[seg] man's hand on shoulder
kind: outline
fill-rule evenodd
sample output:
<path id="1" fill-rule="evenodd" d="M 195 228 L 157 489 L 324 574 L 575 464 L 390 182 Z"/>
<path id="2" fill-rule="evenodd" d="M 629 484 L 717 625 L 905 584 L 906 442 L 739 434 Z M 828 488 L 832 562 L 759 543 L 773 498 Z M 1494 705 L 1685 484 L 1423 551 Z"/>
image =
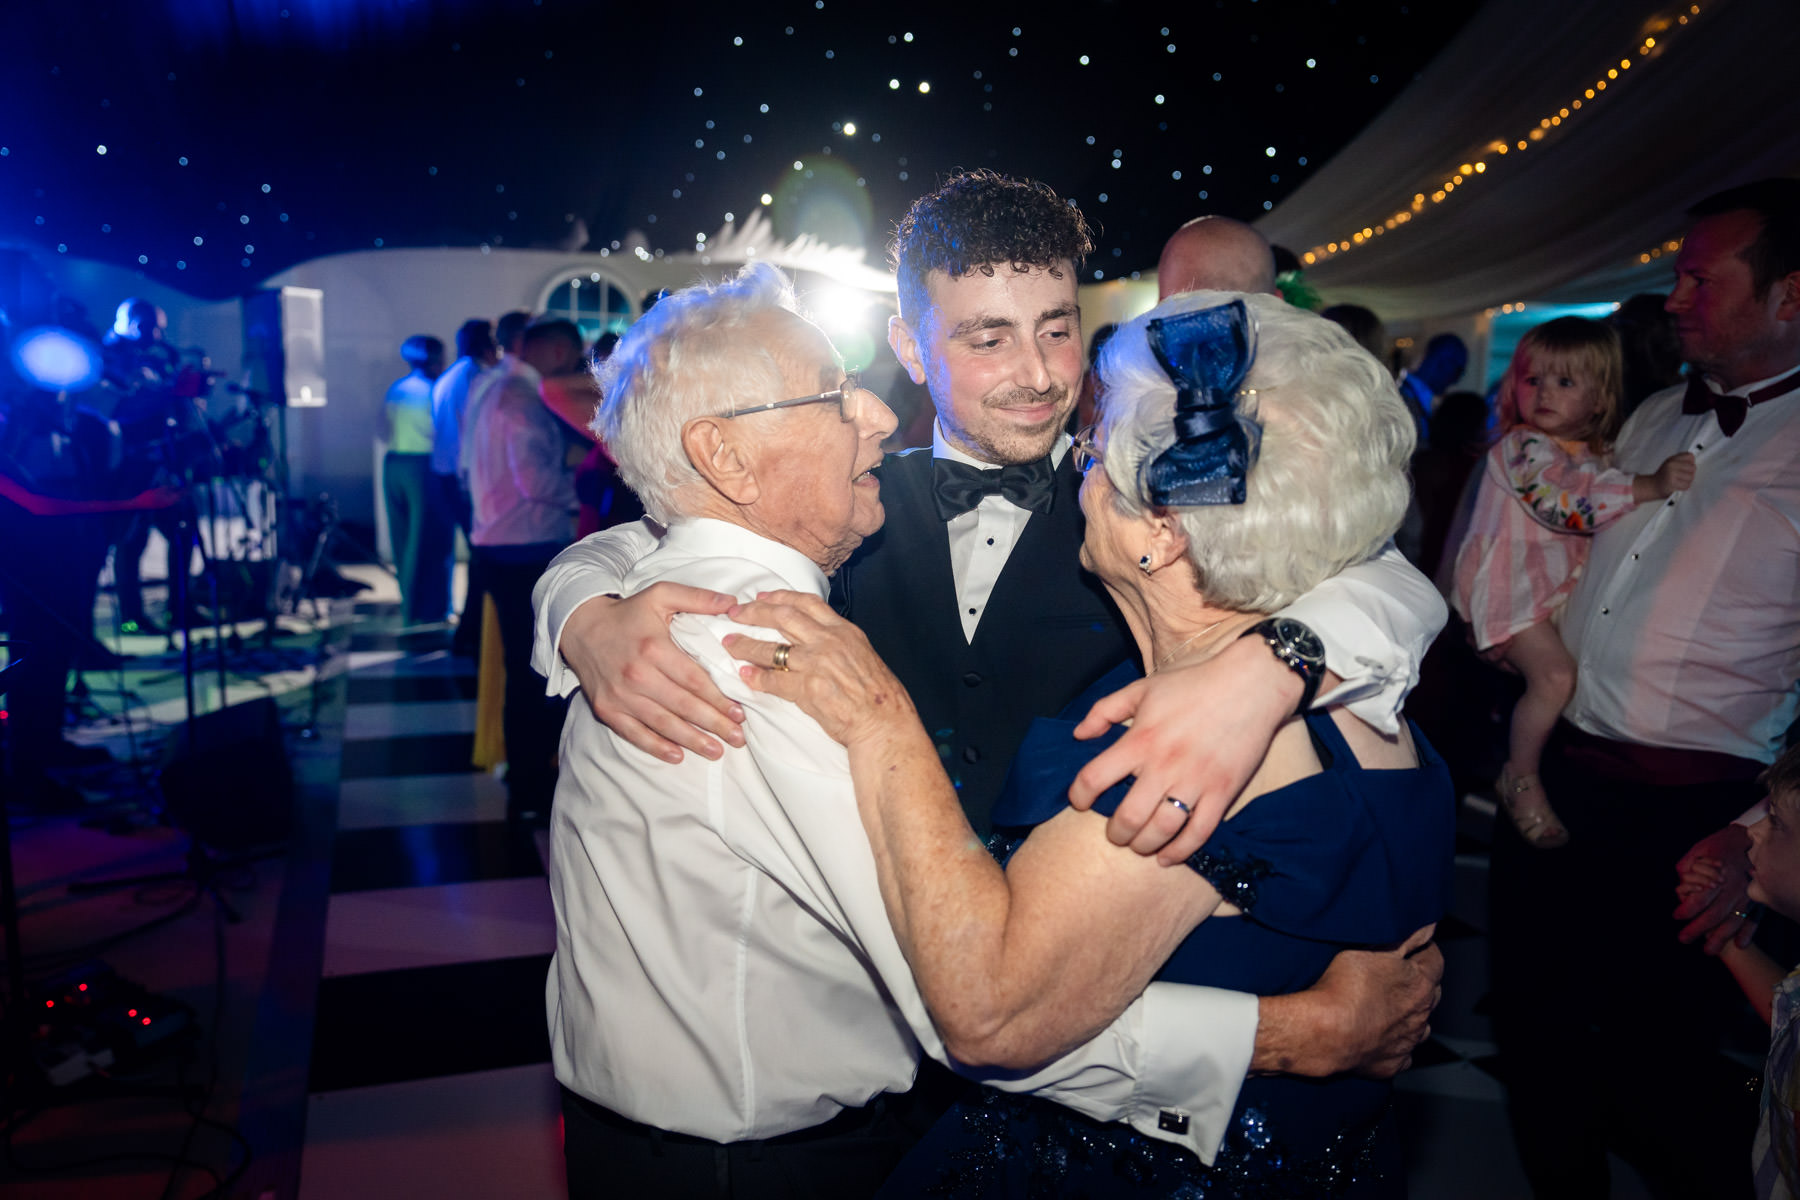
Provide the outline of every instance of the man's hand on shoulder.
<path id="1" fill-rule="evenodd" d="M 637 749 L 671 762 L 680 762 L 683 748 L 715 760 L 724 753 L 720 741 L 743 746 L 742 710 L 722 694 L 707 673 L 673 642 L 667 626 L 676 613 L 723 614 L 737 601 L 734 596 L 663 581 L 625 599 L 599 595 L 579 605 L 568 617 L 558 641 L 559 653 L 576 676 L 594 716 Z"/>
<path id="2" fill-rule="evenodd" d="M 1429 1018 L 1441 995 L 1443 954 L 1431 941 L 1436 925 L 1421 929 L 1394 951 L 1340 951 L 1318 982 L 1305 992 L 1261 999 L 1252 1072 L 1276 1072 L 1319 1077 L 1350 1071 L 1376 1078 L 1390 1078 L 1411 1064 L 1413 1050 L 1430 1034 Z"/>
<path id="3" fill-rule="evenodd" d="M 1108 839 L 1169 865 L 1183 861 L 1201 847 L 1262 762 L 1279 727 L 1293 714 L 1302 694 L 1301 680 L 1272 654 L 1262 638 L 1242 638 L 1209 660 L 1161 671 L 1097 702 L 1074 732 L 1081 738 L 1097 737 L 1114 725 L 1131 719 L 1132 726 L 1119 741 L 1094 758 L 1078 775 L 1069 795 L 1072 806 L 1086 810 L 1101 793 L 1130 775 L 1137 779 L 1109 821 Z M 1167 799 L 1172 797 L 1188 807 L 1192 816 Z"/>

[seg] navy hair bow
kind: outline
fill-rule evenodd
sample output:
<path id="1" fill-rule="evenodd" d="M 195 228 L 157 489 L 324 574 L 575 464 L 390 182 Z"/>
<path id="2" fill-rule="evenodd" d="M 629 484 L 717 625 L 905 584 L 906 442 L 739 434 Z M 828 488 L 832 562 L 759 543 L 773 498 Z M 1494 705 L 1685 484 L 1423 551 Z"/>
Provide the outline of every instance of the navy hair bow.
<path id="1" fill-rule="evenodd" d="M 1245 476 L 1257 457 L 1262 430 L 1259 422 L 1238 412 L 1235 394 L 1254 360 L 1255 325 L 1244 302 L 1240 301 L 1149 321 L 1146 330 L 1149 347 L 1178 390 L 1174 418 L 1176 441 L 1143 469 L 1142 480 L 1151 503 L 1159 507 L 1243 504 L 1246 495 Z"/>

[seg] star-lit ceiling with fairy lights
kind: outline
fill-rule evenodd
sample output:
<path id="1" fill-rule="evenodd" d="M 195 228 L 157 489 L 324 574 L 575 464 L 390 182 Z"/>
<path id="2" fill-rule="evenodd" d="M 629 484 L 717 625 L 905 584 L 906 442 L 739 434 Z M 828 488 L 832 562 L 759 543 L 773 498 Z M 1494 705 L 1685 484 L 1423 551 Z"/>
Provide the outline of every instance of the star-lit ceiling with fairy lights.
<path id="1" fill-rule="evenodd" d="M 834 0 L 774 4 L 625 6 L 568 0 L 66 0 L 10 13 L 0 45 L 0 240 L 127 265 L 197 296 L 236 295 L 297 261 L 346 250 L 429 245 L 692 250 L 760 206 L 778 233 L 867 246 L 874 262 L 905 205 L 951 170 L 980 167 L 1042 178 L 1080 204 L 1097 231 L 1091 279 L 1151 270 L 1166 234 L 1203 211 L 1256 219 L 1333 154 L 1395 95 L 1466 19 L 1466 6 L 1414 0 L 1203 0 L 1190 4 L 990 5 L 904 11 Z"/>

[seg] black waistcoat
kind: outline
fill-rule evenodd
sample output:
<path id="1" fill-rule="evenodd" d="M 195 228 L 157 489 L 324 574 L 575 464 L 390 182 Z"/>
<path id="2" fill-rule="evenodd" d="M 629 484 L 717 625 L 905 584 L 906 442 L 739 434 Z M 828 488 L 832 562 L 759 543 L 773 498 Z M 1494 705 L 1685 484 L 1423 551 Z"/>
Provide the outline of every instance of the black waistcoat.
<path id="1" fill-rule="evenodd" d="M 1016 748 L 1033 717 L 1053 715 L 1134 651 L 1118 612 L 1098 580 L 1078 565 L 1085 524 L 1076 498 L 1080 480 L 1067 453 L 1055 476 L 1056 495 L 1051 513 L 1033 513 L 1001 572 L 972 643 L 965 639 L 959 615 L 945 522 L 938 516 L 932 492 L 932 455 L 928 448 L 888 456 L 881 470 L 885 528 L 862 545 L 836 577 L 839 602 L 908 690 L 978 833 L 987 834 L 990 812 Z"/>

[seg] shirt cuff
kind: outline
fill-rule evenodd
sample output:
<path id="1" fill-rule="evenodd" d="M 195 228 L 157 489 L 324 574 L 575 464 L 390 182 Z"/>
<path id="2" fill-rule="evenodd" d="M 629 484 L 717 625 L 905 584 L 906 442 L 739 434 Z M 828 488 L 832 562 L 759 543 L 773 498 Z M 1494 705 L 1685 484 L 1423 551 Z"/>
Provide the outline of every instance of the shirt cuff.
<path id="1" fill-rule="evenodd" d="M 1356 717 L 1387 734 L 1398 733 L 1400 709 L 1417 679 L 1424 654 L 1447 620 L 1447 609 L 1439 592 L 1390 544 L 1379 555 L 1328 579 L 1279 614 L 1300 621 L 1316 632 L 1325 646 L 1328 669 L 1340 677 L 1341 684 L 1316 699 L 1314 708 L 1343 704 Z"/>
<path id="2" fill-rule="evenodd" d="M 1140 1066 L 1138 1085 L 1125 1120 L 1144 1136 L 1180 1145 L 1211 1166 L 1230 1127 L 1239 1092 L 1253 1058 L 1259 1011 L 1258 998 L 1248 994 L 1159 982 L 1148 987 L 1142 997 L 1143 1044 L 1149 1052 Z"/>
<path id="3" fill-rule="evenodd" d="M 1179 984 L 1153 983 L 1100 1036 L 1031 1073 L 1002 1074 L 952 1063 L 956 1070 L 1006 1092 L 1030 1092 L 1100 1122 L 1126 1122 L 1138 1133 L 1183 1147 L 1211 1166 L 1223 1140 L 1253 1055 L 1258 1016 L 1258 999 L 1253 995 Z"/>
<path id="4" fill-rule="evenodd" d="M 1732 823 L 1746 827 L 1753 826 L 1766 818 L 1769 814 L 1768 800 L 1765 798 L 1735 819 Z"/>

